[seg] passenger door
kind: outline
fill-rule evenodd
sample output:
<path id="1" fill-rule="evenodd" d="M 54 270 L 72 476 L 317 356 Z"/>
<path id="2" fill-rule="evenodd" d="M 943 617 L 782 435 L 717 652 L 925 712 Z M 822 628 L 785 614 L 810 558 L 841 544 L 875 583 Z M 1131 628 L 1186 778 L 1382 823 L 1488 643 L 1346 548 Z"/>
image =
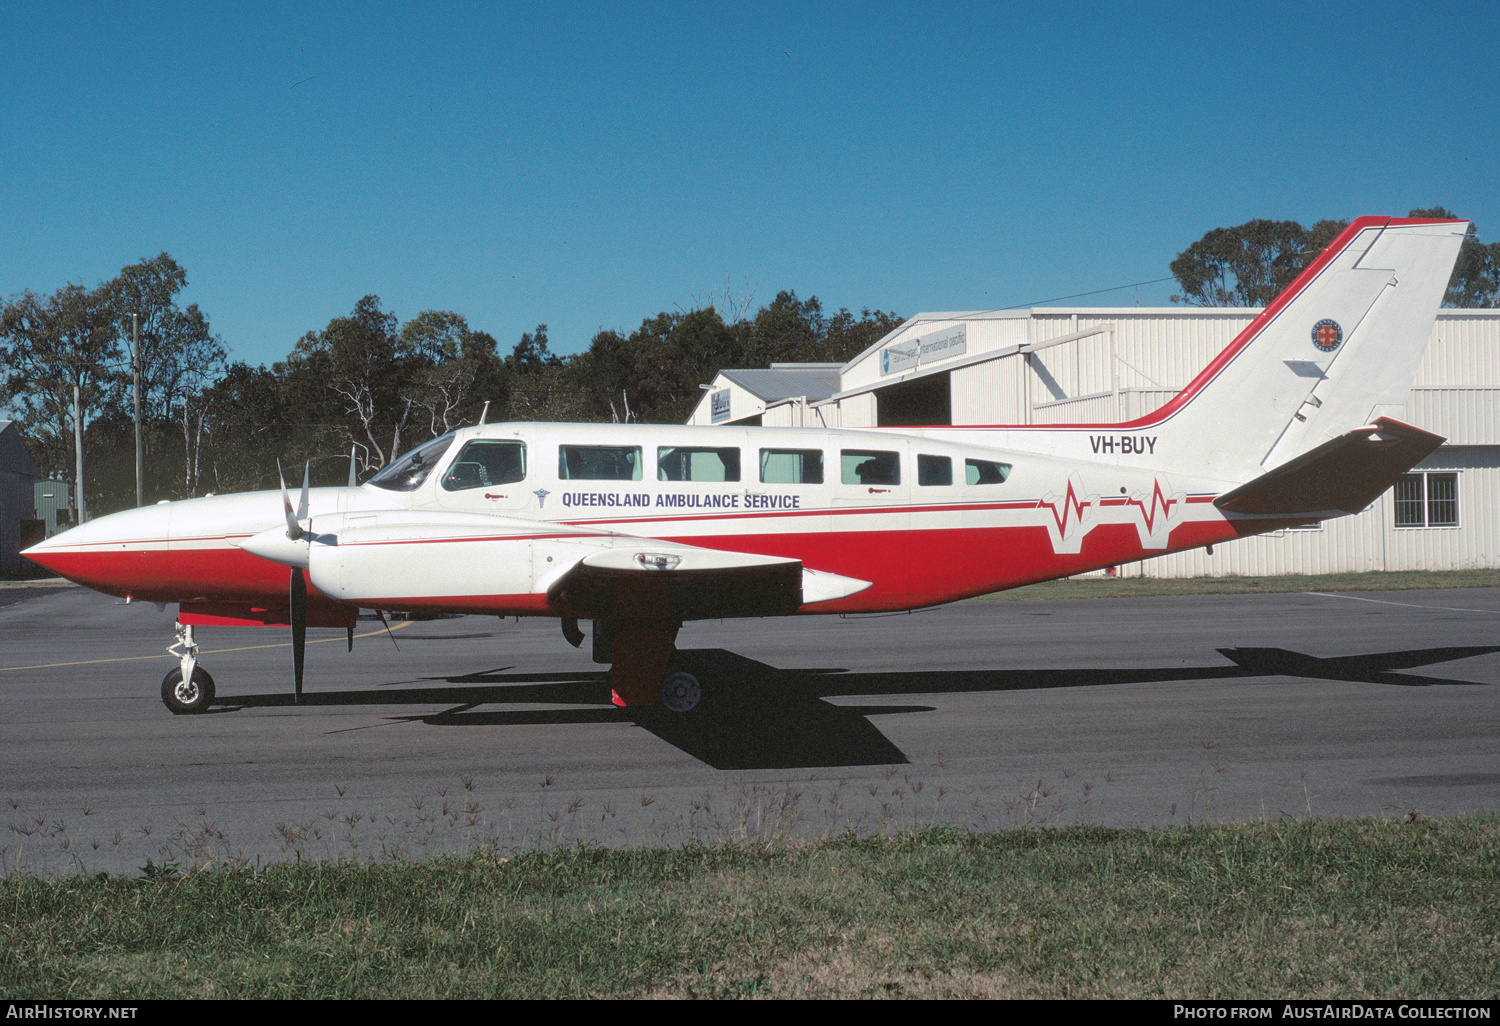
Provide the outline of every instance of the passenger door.
<path id="1" fill-rule="evenodd" d="M 889 595 L 905 595 L 909 589 L 910 567 L 907 552 L 910 518 L 907 507 L 913 473 L 907 441 L 893 438 L 849 443 L 841 440 L 837 448 L 830 448 L 833 463 L 831 532 L 845 548 L 862 553 L 858 562 L 867 570 L 861 575 L 852 569 L 840 570 L 847 575 L 875 581 L 875 589 Z"/>

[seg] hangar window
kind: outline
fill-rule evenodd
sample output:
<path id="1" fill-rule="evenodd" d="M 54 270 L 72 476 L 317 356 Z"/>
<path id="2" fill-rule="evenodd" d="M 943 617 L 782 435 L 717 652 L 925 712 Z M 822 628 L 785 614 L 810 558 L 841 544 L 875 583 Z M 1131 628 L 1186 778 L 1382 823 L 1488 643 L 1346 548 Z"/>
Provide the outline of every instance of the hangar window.
<path id="1" fill-rule="evenodd" d="M 738 448 L 672 447 L 658 447 L 658 480 L 673 481 L 734 482 L 740 481 L 740 452 Z"/>
<path id="2" fill-rule="evenodd" d="M 954 482 L 951 457 L 919 454 L 917 458 L 919 486 L 950 486 Z"/>
<path id="3" fill-rule="evenodd" d="M 526 477 L 526 448 L 524 443 L 517 441 L 492 441 L 476 440 L 468 443 L 461 451 L 442 479 L 442 487 L 449 492 L 480 487 L 520 482 Z"/>
<path id="4" fill-rule="evenodd" d="M 642 449 L 638 446 L 589 446 L 561 445 L 559 449 L 559 479 L 564 480 L 607 480 L 642 481 Z"/>
<path id="5" fill-rule="evenodd" d="M 987 485 L 1004 483 L 1008 477 L 1012 468 L 1010 464 L 992 461 L 972 459 L 965 460 L 966 485 Z"/>
<path id="6" fill-rule="evenodd" d="M 843 484 L 900 485 L 899 453 L 891 451 L 841 450 L 841 479 Z"/>
<path id="7" fill-rule="evenodd" d="M 824 480 L 823 463 L 823 454 L 821 450 L 788 449 L 760 449 L 760 479 L 762 483 L 775 484 L 822 484 Z"/>
<path id="8" fill-rule="evenodd" d="M 380 488 L 397 491 L 414 491 L 424 482 L 454 439 L 451 433 L 433 440 L 407 453 L 384 468 L 367 483 Z"/>
<path id="9" fill-rule="evenodd" d="M 1404 475 L 1393 488 L 1396 527 L 1427 527 L 1458 526 L 1457 473 L 1418 473 Z"/>

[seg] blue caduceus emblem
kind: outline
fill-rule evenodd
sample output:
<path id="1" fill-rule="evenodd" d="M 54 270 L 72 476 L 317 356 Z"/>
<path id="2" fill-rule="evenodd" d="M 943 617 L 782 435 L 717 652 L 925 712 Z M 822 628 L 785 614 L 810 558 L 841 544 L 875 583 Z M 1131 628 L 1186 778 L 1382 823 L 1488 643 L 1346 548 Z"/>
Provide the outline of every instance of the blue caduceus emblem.
<path id="1" fill-rule="evenodd" d="M 1316 348 L 1323 352 L 1332 352 L 1339 346 L 1343 339 L 1343 331 L 1337 322 L 1331 319 L 1322 319 L 1314 325 L 1311 337 Z"/>

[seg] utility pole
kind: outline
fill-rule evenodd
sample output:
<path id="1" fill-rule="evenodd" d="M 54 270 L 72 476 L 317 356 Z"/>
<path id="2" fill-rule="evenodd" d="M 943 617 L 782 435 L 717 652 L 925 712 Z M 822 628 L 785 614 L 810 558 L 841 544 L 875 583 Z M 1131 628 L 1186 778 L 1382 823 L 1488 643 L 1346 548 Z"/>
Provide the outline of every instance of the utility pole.
<path id="1" fill-rule="evenodd" d="M 75 380 L 73 385 L 74 405 L 73 423 L 75 440 L 76 470 L 75 480 L 76 506 L 79 525 L 87 520 L 87 516 L 84 496 L 83 457 L 82 445 L 83 438 L 81 391 L 79 383 Z"/>
<path id="2" fill-rule="evenodd" d="M 139 315 L 132 312 L 132 326 L 133 344 L 131 356 L 133 376 L 135 446 L 135 467 L 137 502 L 137 507 L 144 506 L 143 491 L 143 447 L 141 427 L 140 373 L 141 367 L 139 329 Z"/>

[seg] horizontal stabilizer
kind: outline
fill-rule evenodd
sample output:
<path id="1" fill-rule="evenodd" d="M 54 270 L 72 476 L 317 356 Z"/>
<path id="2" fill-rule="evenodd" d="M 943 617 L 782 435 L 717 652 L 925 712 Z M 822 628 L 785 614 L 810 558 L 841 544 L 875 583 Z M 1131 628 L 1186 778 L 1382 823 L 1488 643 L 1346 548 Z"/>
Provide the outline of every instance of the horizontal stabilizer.
<path id="1" fill-rule="evenodd" d="M 1339 436 L 1217 498 L 1214 505 L 1226 511 L 1241 514 L 1280 515 L 1356 513 L 1365 508 L 1409 470 L 1441 445 L 1445 438 L 1393 420 L 1381 418 L 1374 423 Z"/>

